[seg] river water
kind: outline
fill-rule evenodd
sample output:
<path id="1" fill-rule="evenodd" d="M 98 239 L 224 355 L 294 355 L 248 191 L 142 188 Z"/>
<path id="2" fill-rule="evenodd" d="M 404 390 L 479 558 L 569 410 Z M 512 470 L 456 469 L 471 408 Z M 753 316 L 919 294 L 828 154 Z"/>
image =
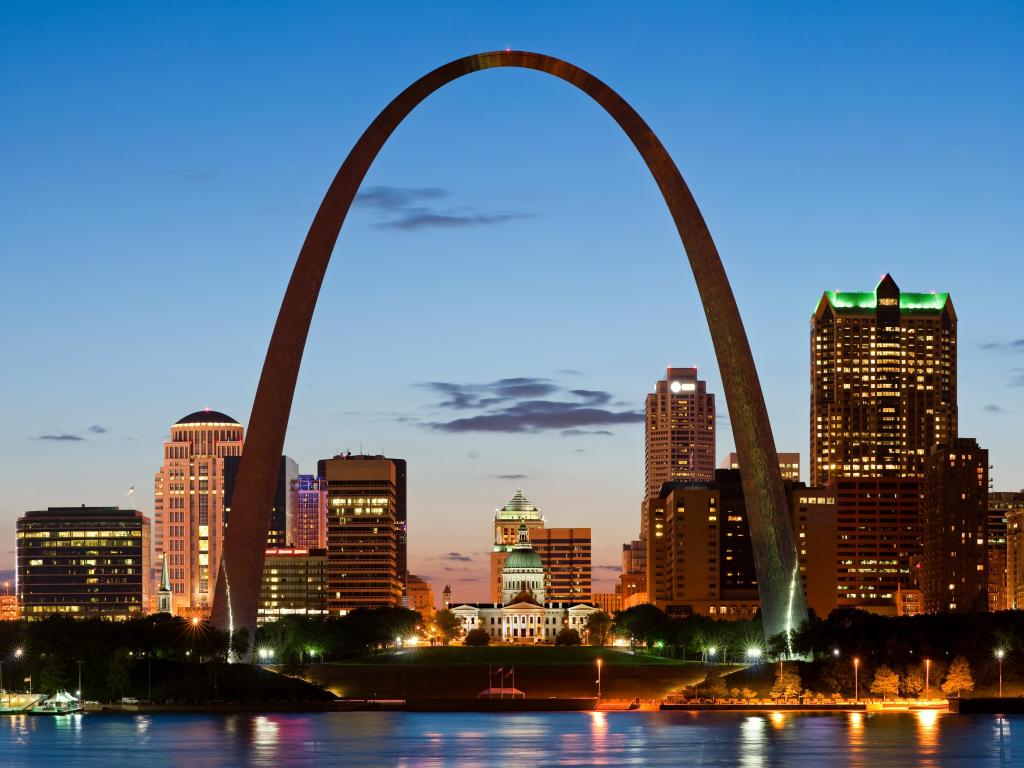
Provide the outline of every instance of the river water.
<path id="1" fill-rule="evenodd" d="M 739 766 L 743 768 L 862 766 L 869 768 L 921 766 L 1024 766 L 1024 716 L 961 716 L 933 713 L 868 714 L 859 713 L 809 714 L 688 713 L 680 712 L 497 714 L 352 712 L 266 715 L 80 715 L 64 717 L 0 717 L 0 767 L 83 766 L 102 768 L 200 768 L 340 766 L 488 766 Z"/>

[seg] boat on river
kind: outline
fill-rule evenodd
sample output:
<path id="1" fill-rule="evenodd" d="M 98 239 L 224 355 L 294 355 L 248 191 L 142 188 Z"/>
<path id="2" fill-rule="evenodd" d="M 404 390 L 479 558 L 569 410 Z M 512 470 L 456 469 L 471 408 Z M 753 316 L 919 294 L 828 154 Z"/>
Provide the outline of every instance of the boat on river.
<path id="1" fill-rule="evenodd" d="M 31 707 L 29 713 L 35 715 L 67 715 L 82 712 L 83 708 L 81 702 L 75 697 L 66 691 L 61 690 L 52 696 L 41 701 Z"/>

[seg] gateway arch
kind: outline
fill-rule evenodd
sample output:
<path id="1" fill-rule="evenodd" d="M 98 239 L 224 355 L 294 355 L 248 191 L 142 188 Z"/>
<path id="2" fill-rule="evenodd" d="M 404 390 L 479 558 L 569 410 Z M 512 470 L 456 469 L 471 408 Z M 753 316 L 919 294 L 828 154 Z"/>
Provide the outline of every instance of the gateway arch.
<path id="1" fill-rule="evenodd" d="M 392 133 L 415 107 L 443 86 L 467 74 L 494 68 L 523 68 L 548 73 L 575 86 L 604 108 L 631 140 L 651 172 L 668 207 L 690 263 L 709 325 L 727 401 L 740 465 L 766 637 L 796 629 L 807 616 L 787 498 L 782 483 L 772 431 L 750 348 L 732 290 L 706 223 L 679 170 L 654 132 L 623 98 L 591 74 L 563 60 L 531 52 L 503 51 L 467 56 L 439 67 L 407 87 L 375 118 L 348 155 L 326 193 L 303 244 L 282 303 L 264 363 L 248 427 L 248 433 L 234 493 L 232 514 L 216 588 L 213 623 L 223 629 L 247 628 L 254 637 L 265 548 L 278 469 L 303 350 L 320 288 L 341 228 L 368 169 Z"/>

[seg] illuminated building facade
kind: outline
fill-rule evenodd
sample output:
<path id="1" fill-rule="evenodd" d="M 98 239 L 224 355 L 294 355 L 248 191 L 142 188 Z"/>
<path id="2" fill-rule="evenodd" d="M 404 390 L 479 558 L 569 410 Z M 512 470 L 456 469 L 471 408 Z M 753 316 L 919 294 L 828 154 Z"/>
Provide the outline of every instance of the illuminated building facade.
<path id="1" fill-rule="evenodd" d="M 753 617 L 759 605 L 756 575 L 739 470 L 717 470 L 715 483 L 664 483 L 658 498 L 649 498 L 645 504 L 648 535 L 646 541 L 647 592 L 649 601 L 671 615 L 701 614 L 730 619 Z"/>
<path id="2" fill-rule="evenodd" d="M 325 548 L 327 543 L 326 531 L 327 503 L 327 483 L 320 478 L 312 475 L 300 475 L 292 482 L 291 489 L 292 499 L 291 503 L 292 515 L 289 543 L 302 548 Z"/>
<path id="3" fill-rule="evenodd" d="M 885 275 L 873 292 L 824 292 L 811 319 L 811 409 L 810 413 L 811 483 L 821 487 L 833 478 L 884 477 L 922 478 L 926 458 L 932 446 L 957 436 L 957 318 L 948 293 L 902 293 L 890 275 Z"/>
<path id="4" fill-rule="evenodd" d="M 327 550 L 286 547 L 287 548 L 267 548 L 265 555 L 258 621 L 263 623 L 287 616 L 300 616 L 323 617 L 327 615 L 327 579 Z"/>
<path id="5" fill-rule="evenodd" d="M 1006 542 L 1007 584 L 1006 589 L 1007 609 L 1012 610 L 1024 610 L 1024 505 L 1007 510 L 1006 515 L 1007 525 Z"/>
<path id="6" fill-rule="evenodd" d="M 17 520 L 17 598 L 23 618 L 39 619 L 58 614 L 92 618 L 99 617 L 120 620 L 141 617 L 147 613 L 149 604 L 150 522 L 140 511 L 88 506 L 29 511 Z"/>
<path id="7" fill-rule="evenodd" d="M 795 483 L 800 482 L 800 455 L 798 452 L 794 453 L 783 453 L 778 453 L 779 468 L 784 482 Z M 737 454 L 733 452 L 729 454 L 721 468 L 726 469 L 738 470 L 740 468 Z"/>
<path id="8" fill-rule="evenodd" d="M 533 528 L 529 533 L 531 544 L 540 557 L 544 568 L 546 593 L 550 601 L 589 602 L 592 596 L 592 564 L 591 560 L 592 534 L 590 528 Z"/>
<path id="9" fill-rule="evenodd" d="M 623 610 L 648 602 L 647 591 L 647 555 L 646 542 L 642 540 L 634 540 L 622 546 L 622 568 L 618 589 Z"/>
<path id="10" fill-rule="evenodd" d="M 1011 511 L 1024 509 L 1024 492 L 1009 492 L 991 491 L 989 495 L 988 549 L 989 597 L 989 611 L 1006 610 L 1010 608 L 1008 559 L 1008 516 Z"/>
<path id="11" fill-rule="evenodd" d="M 714 480 L 716 447 L 715 430 L 715 395 L 706 392 L 706 382 L 697 378 L 697 368 L 667 368 L 665 379 L 656 382 L 655 391 L 646 397 L 645 457 L 645 498 L 657 498 L 665 482 L 710 482 Z"/>
<path id="12" fill-rule="evenodd" d="M 837 505 L 835 495 L 824 488 L 807 487 L 802 484 L 792 486 L 789 492 L 790 505 L 799 558 L 801 578 L 808 605 L 823 620 L 838 606 L 838 528 Z"/>
<path id="13" fill-rule="evenodd" d="M 839 607 L 855 607 L 882 614 L 895 615 L 897 589 L 913 586 L 912 561 L 920 556 L 922 480 L 914 478 L 833 478 L 825 488 L 835 498 L 837 507 L 837 603 Z"/>
<path id="14" fill-rule="evenodd" d="M 399 575 L 399 539 L 399 465 L 406 462 L 379 456 L 342 454 L 318 463 L 318 475 L 326 481 L 328 498 L 327 529 L 327 604 L 330 615 L 339 615 L 357 608 L 372 608 L 401 605 L 404 580 Z"/>
<path id="15" fill-rule="evenodd" d="M 618 591 L 609 593 L 593 593 L 591 602 L 600 610 L 612 615 L 622 609 L 621 597 Z"/>
<path id="16" fill-rule="evenodd" d="M 156 557 L 167 555 L 170 582 L 179 610 L 201 613 L 210 612 L 215 590 L 218 568 L 222 557 L 225 522 L 225 460 L 242 455 L 244 430 L 239 422 L 220 412 L 205 410 L 190 414 L 172 425 L 170 439 L 163 444 L 163 464 L 154 477 L 154 535 Z"/>
<path id="17" fill-rule="evenodd" d="M 932 613 L 943 611 L 962 612 L 988 611 L 989 589 L 988 566 L 988 451 L 980 447 L 974 438 L 959 438 L 933 447 L 926 464 L 922 509 L 923 518 L 922 585 L 925 612 Z"/>

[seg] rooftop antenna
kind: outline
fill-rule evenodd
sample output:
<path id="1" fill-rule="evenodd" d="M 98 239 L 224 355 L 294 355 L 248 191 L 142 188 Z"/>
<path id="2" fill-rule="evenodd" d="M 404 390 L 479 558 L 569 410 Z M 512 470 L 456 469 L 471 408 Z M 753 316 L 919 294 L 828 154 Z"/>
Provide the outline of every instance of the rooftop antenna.
<path id="1" fill-rule="evenodd" d="M 135 492 L 134 485 L 131 485 L 126 494 L 129 500 L 129 509 L 133 510 L 135 509 L 134 500 L 134 494 Z"/>

